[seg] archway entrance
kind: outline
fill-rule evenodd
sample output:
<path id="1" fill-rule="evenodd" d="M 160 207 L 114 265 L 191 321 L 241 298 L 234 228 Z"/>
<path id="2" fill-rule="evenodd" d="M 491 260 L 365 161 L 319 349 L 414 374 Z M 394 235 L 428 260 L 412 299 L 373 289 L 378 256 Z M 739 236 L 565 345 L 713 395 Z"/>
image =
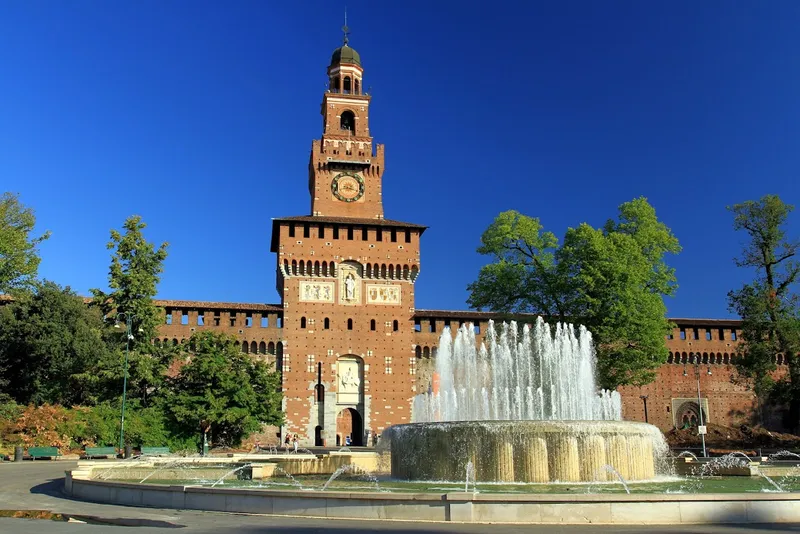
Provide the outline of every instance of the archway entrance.
<path id="1" fill-rule="evenodd" d="M 337 445 L 343 446 L 347 445 L 348 437 L 350 441 L 349 445 L 358 446 L 363 446 L 363 425 L 361 416 L 358 411 L 352 408 L 347 408 L 340 411 L 337 416 L 336 426 L 337 434 Z"/>
<path id="2" fill-rule="evenodd" d="M 315 427 L 315 446 L 324 446 L 324 443 L 322 435 L 322 427 L 318 425 L 318 426 Z"/>

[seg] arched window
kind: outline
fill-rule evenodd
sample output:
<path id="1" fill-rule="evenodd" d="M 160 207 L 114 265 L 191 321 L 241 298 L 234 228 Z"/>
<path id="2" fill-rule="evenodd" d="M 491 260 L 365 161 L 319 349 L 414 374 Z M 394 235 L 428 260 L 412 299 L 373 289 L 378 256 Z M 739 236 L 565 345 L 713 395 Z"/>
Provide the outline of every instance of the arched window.
<path id="1" fill-rule="evenodd" d="M 352 84 L 351 79 L 349 76 L 345 76 L 343 80 L 343 93 L 346 94 L 350 94 L 352 90 Z"/>
<path id="2" fill-rule="evenodd" d="M 354 81 L 354 93 L 356 94 L 360 94 L 360 80 L 356 78 Z"/>
<path id="3" fill-rule="evenodd" d="M 355 117 L 353 112 L 349 110 L 342 112 L 340 122 L 340 129 L 350 131 L 355 133 Z"/>
<path id="4" fill-rule="evenodd" d="M 301 329 L 305 329 L 307 326 L 307 322 L 305 317 L 301 317 L 300 322 L 300 327 Z"/>
<path id="5" fill-rule="evenodd" d="M 257 351 L 261 354 L 266 354 L 266 343 L 263 341 L 262 340 L 259 344 L 259 351 Z"/>
<path id="6" fill-rule="evenodd" d="M 423 357 L 426 358 L 430 358 L 431 354 L 430 353 L 430 348 L 426 346 L 423 350 Z"/>
<path id="7" fill-rule="evenodd" d="M 243 341 L 241 347 L 241 352 L 246 353 L 250 352 L 249 351 L 249 345 L 247 341 Z"/>
<path id="8" fill-rule="evenodd" d="M 399 324 L 398 320 L 394 320 L 393 323 L 393 331 L 398 331 L 399 329 Z"/>
<path id="9" fill-rule="evenodd" d="M 332 93 L 339 93 L 340 89 L 340 80 L 338 76 L 332 79 L 330 88 Z"/>
<path id="10" fill-rule="evenodd" d="M 269 342 L 269 344 L 267 346 L 267 350 L 269 354 L 274 355 L 275 355 L 275 346 L 274 342 Z"/>
<path id="11" fill-rule="evenodd" d="M 330 319 L 326 317 L 324 320 L 323 325 L 324 323 L 324 328 L 325 330 L 330 329 Z"/>
<path id="12" fill-rule="evenodd" d="M 422 357 L 422 347 L 418 345 L 417 345 L 415 349 L 415 356 L 418 360 L 419 359 Z"/>
<path id="13" fill-rule="evenodd" d="M 347 321 L 347 329 L 349 330 L 353 330 L 353 321 L 350 317 Z"/>
<path id="14" fill-rule="evenodd" d="M 370 329 L 371 331 L 375 331 L 376 329 L 376 323 L 375 319 L 371 319 L 370 322 Z"/>
<path id="15" fill-rule="evenodd" d="M 257 349 L 257 343 L 254 341 L 252 341 L 250 345 L 250 353 L 255 354 L 257 354 L 258 350 Z"/>

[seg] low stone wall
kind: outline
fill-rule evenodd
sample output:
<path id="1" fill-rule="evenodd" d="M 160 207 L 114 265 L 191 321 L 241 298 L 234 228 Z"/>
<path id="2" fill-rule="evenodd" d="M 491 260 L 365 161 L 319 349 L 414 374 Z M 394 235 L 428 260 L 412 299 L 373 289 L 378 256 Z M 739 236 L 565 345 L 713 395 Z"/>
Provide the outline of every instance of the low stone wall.
<path id="1" fill-rule="evenodd" d="M 487 522 L 551 524 L 679 524 L 730 523 L 779 523 L 800 522 L 800 496 L 796 494 L 657 494 L 635 495 L 518 495 L 451 493 L 362 493 L 287 491 L 120 483 L 86 479 L 86 471 L 67 472 L 65 492 L 75 498 L 96 502 L 134 506 L 312 517 L 430 521 Z"/>

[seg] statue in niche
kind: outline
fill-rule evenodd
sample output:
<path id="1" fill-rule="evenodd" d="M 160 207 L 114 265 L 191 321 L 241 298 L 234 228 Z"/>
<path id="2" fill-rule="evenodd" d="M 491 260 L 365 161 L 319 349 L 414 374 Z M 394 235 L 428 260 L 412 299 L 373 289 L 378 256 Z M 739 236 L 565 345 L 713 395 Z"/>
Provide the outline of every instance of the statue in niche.
<path id="1" fill-rule="evenodd" d="M 349 273 L 346 277 L 344 282 L 345 288 L 345 300 L 355 300 L 355 280 L 353 274 Z"/>

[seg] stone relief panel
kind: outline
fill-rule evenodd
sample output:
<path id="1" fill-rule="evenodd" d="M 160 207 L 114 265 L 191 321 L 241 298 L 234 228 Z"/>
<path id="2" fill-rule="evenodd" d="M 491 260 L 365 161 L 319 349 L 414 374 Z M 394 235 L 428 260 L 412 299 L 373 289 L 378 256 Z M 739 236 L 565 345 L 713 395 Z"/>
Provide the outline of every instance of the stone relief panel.
<path id="1" fill-rule="evenodd" d="M 299 289 L 299 300 L 306 302 L 334 302 L 334 292 L 335 286 L 334 282 L 300 282 Z"/>
<path id="2" fill-rule="evenodd" d="M 361 378 L 362 372 L 361 360 L 355 357 L 342 357 L 337 362 L 337 403 L 342 404 L 357 404 L 361 402 L 362 382 Z"/>
<path id="3" fill-rule="evenodd" d="M 339 285 L 339 303 L 346 305 L 357 305 L 361 304 L 362 279 L 361 270 L 361 265 L 354 262 L 343 262 L 339 267 L 338 271 Z"/>
<path id="4" fill-rule="evenodd" d="M 380 285 L 368 284 L 366 287 L 367 303 L 370 304 L 395 305 L 401 305 L 401 290 L 400 286 L 394 285 Z"/>

